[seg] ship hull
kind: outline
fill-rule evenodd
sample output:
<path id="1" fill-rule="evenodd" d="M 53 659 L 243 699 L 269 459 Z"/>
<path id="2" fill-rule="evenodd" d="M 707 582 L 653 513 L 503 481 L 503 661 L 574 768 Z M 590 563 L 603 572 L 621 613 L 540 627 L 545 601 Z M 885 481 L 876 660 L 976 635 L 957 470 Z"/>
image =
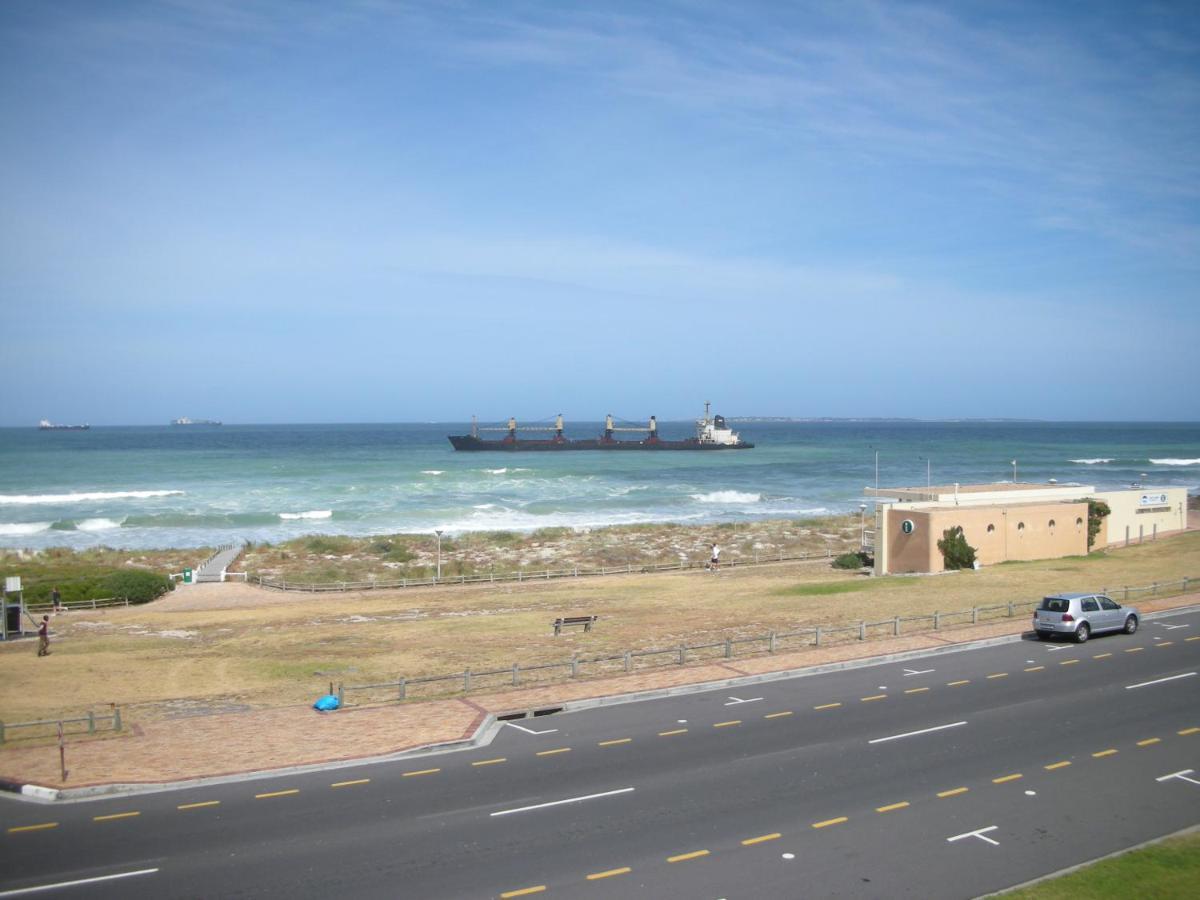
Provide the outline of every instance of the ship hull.
<path id="1" fill-rule="evenodd" d="M 470 452 L 498 451 L 504 452 L 547 451 L 553 452 L 583 450 L 608 451 L 719 451 L 753 449 L 753 443 L 719 444 L 702 443 L 694 438 L 676 441 L 666 440 L 623 441 L 598 439 L 570 440 L 485 440 L 469 435 L 453 435 L 448 437 L 455 450 Z"/>

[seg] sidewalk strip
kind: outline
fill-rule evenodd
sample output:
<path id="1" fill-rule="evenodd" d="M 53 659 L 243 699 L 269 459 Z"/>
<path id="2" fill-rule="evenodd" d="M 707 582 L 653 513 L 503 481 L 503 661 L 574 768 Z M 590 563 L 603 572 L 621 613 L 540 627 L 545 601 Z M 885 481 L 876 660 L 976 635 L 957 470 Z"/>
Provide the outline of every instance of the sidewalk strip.
<path id="1" fill-rule="evenodd" d="M 742 840 L 741 843 L 744 846 L 749 846 L 778 839 L 781 837 L 781 833 L 771 833 L 748 839 Z"/>
<path id="2" fill-rule="evenodd" d="M 632 872 L 630 867 L 623 867 L 589 874 L 586 876 L 587 880 L 598 880 Z"/>

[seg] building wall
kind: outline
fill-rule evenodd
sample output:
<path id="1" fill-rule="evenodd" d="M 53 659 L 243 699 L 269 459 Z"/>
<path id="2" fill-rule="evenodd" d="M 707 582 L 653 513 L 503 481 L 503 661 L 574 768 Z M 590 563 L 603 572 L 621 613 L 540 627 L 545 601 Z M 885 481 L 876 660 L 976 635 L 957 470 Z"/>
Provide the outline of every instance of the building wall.
<path id="1" fill-rule="evenodd" d="M 1094 547 L 1125 544 L 1127 535 L 1131 543 L 1139 542 L 1139 533 L 1142 540 L 1150 540 L 1157 533 L 1162 534 L 1183 530 L 1186 526 L 1187 488 L 1150 488 L 1142 490 L 1127 490 L 1095 493 L 1090 495 L 1109 504 L 1111 513 L 1104 521 Z"/>
<path id="2" fill-rule="evenodd" d="M 885 547 L 882 559 L 877 558 L 877 573 L 890 574 L 944 571 L 942 555 L 936 544 L 948 528 L 961 527 L 968 544 L 975 548 L 980 565 L 989 565 L 1008 560 L 1032 560 L 1087 554 L 1086 503 L 1054 503 L 975 505 L 964 507 L 929 506 L 920 508 L 907 504 L 896 504 L 884 512 L 878 544 Z M 914 522 L 912 534 L 903 534 L 902 523 L 906 518 Z"/>

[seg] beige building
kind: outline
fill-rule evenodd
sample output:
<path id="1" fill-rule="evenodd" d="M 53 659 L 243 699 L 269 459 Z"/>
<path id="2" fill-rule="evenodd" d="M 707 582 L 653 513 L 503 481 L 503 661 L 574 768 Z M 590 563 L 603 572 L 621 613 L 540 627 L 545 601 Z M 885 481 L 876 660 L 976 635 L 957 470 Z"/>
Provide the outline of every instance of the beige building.
<path id="1" fill-rule="evenodd" d="M 874 534 L 875 575 L 944 571 L 943 559 L 937 543 L 949 529 L 961 529 L 968 544 L 975 548 L 978 565 L 989 565 L 1008 560 L 1030 560 L 1087 554 L 1087 498 L 1101 499 L 1109 505 L 1112 513 L 1104 519 L 1093 549 L 1121 543 L 1148 540 L 1186 527 L 1186 490 L 1180 487 L 1097 492 L 1093 485 L 999 484 L 866 489 L 867 494 L 878 499 Z"/>

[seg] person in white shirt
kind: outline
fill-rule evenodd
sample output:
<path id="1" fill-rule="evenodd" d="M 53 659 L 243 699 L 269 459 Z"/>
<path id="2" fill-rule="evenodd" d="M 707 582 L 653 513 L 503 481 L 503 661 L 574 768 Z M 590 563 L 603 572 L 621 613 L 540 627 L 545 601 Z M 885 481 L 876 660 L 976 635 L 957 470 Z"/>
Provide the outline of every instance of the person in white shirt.
<path id="1" fill-rule="evenodd" d="M 717 544 L 713 543 L 711 546 L 710 571 L 716 573 L 719 569 L 719 558 L 720 550 Z"/>

